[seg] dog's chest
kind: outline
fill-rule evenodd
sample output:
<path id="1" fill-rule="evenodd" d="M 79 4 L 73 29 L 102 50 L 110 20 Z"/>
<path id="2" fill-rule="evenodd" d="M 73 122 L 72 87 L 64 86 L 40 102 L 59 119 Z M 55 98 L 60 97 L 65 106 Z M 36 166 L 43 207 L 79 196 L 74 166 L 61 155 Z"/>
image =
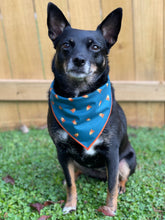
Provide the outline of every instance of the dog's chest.
<path id="1" fill-rule="evenodd" d="M 65 146 L 65 150 L 69 152 L 71 155 L 78 154 L 82 153 L 84 157 L 87 156 L 91 157 L 96 155 L 98 152 L 97 148 L 101 145 L 103 144 L 103 139 L 102 135 L 94 142 L 88 150 L 81 146 L 80 144 L 76 143 L 70 143 L 73 142 L 73 141 L 66 131 L 62 130 L 64 129 L 60 129 L 56 132 L 55 139 L 56 144 L 57 146 L 59 142 L 64 144 L 63 145 Z"/>
<path id="2" fill-rule="evenodd" d="M 52 112 L 56 120 L 61 127 L 65 132 L 60 131 L 59 138 L 63 141 L 67 141 L 68 135 L 66 136 L 65 131 L 74 140 L 79 144 L 85 148 L 84 152 L 88 155 L 95 155 L 96 153 L 95 147 L 101 144 L 102 140 L 100 136 L 106 125 L 111 114 L 112 104 L 111 86 L 108 78 L 108 82 L 91 93 L 75 98 L 69 98 L 63 97 L 57 94 L 54 90 L 54 81 L 52 84 L 50 90 L 50 103 Z"/>
<path id="3" fill-rule="evenodd" d="M 56 144 L 57 148 L 59 146 L 59 142 L 61 147 L 61 143 L 66 152 L 68 152 L 74 158 L 81 157 L 82 160 L 84 160 L 88 158 L 92 158 L 96 156 L 97 156 L 99 147 L 103 145 L 104 142 L 103 135 L 100 135 L 100 136 L 91 146 L 88 150 L 86 149 L 82 146 L 76 142 L 69 136 L 67 132 L 62 129 L 58 129 L 60 130 L 57 130 L 55 136 L 54 135 L 54 140 Z"/>
<path id="4" fill-rule="evenodd" d="M 96 147 L 101 145 L 103 142 L 103 138 L 101 137 L 100 136 L 90 148 L 89 150 L 84 149 L 84 154 L 90 156 L 95 156 L 93 155 L 97 154 L 97 152 Z"/>

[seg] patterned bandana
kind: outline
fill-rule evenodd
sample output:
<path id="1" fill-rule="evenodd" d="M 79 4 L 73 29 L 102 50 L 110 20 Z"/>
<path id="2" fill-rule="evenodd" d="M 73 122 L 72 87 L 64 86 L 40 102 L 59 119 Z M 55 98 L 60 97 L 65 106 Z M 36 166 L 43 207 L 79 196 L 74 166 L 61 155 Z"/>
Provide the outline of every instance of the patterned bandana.
<path id="1" fill-rule="evenodd" d="M 50 102 L 53 114 L 55 118 L 61 127 L 76 141 L 86 149 L 89 150 L 90 148 L 99 137 L 104 129 L 107 123 L 111 113 L 112 106 L 111 83 L 108 77 L 108 82 L 95 91 L 89 94 L 74 98 L 66 98 L 56 94 L 53 88 L 54 86 L 54 80 L 52 83 L 50 89 Z"/>

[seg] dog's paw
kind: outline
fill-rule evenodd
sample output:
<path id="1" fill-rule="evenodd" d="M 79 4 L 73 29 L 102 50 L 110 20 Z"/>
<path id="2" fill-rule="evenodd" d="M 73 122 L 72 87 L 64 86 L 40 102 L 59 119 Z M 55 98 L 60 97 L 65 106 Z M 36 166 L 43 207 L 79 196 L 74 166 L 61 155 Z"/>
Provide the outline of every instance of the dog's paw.
<path id="1" fill-rule="evenodd" d="M 119 181 L 119 187 L 118 185 L 119 190 L 119 194 L 122 194 L 126 192 L 126 186 L 125 185 L 127 180 L 122 180 L 124 181 Z"/>
<path id="2" fill-rule="evenodd" d="M 98 207 L 100 208 L 96 211 L 101 212 L 106 216 L 110 216 L 114 217 L 116 213 L 116 212 L 111 210 L 110 207 L 106 206 L 101 206 L 103 207 Z"/>
<path id="3" fill-rule="evenodd" d="M 76 207 L 64 207 L 63 210 L 63 214 L 67 214 L 71 212 L 76 210 Z"/>
<path id="4" fill-rule="evenodd" d="M 122 186 L 119 186 L 119 194 L 122 194 L 126 192 L 126 188 Z"/>

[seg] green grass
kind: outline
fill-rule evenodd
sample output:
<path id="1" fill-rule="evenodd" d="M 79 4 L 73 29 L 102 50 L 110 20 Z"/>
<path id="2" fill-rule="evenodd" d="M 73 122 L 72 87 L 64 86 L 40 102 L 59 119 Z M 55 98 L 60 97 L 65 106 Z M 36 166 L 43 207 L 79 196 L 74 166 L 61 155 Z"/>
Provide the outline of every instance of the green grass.
<path id="1" fill-rule="evenodd" d="M 48 134 L 47 130 L 38 130 L 32 129 L 28 134 L 24 134 L 19 131 L 1 132 L 0 135 L 0 220 L 6 219 L 9 220 L 36 220 L 43 215 L 51 215 L 53 220 L 89 220 L 108 219 L 111 217 L 106 217 L 96 211 L 100 205 L 105 204 L 107 187 L 107 183 L 102 182 L 82 175 L 77 181 L 78 199 L 78 206 L 77 211 L 67 215 L 63 215 L 60 204 L 53 204 L 42 209 L 40 215 L 28 205 L 31 203 L 43 203 L 48 200 L 55 202 L 61 200 L 65 200 L 66 196 L 65 187 L 62 183 L 64 178 L 59 164 L 56 157 L 56 150 Z M 127 184 L 127 190 L 125 194 L 119 196 L 118 201 L 118 208 L 116 217 L 113 219 L 135 219 L 139 220 L 152 219 L 165 219 L 165 129 L 149 129 L 145 128 L 137 129 L 129 128 L 129 134 L 131 142 L 135 149 L 137 154 L 137 160 L 138 164 L 135 175 L 131 176 Z M 12 176 L 15 180 L 15 184 L 6 183 L 2 178 L 8 175 Z"/>

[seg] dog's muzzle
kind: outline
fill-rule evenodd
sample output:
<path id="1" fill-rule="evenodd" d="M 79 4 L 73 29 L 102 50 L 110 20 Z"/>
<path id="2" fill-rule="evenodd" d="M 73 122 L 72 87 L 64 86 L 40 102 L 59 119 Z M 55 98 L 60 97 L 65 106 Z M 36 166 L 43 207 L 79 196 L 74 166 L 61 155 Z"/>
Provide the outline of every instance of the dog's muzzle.
<path id="1" fill-rule="evenodd" d="M 90 69 L 90 62 L 85 60 L 86 59 L 75 57 L 77 58 L 71 59 L 69 61 L 67 65 L 66 63 L 66 74 L 73 78 L 80 79 L 82 79 L 88 76 L 92 73 Z"/>

